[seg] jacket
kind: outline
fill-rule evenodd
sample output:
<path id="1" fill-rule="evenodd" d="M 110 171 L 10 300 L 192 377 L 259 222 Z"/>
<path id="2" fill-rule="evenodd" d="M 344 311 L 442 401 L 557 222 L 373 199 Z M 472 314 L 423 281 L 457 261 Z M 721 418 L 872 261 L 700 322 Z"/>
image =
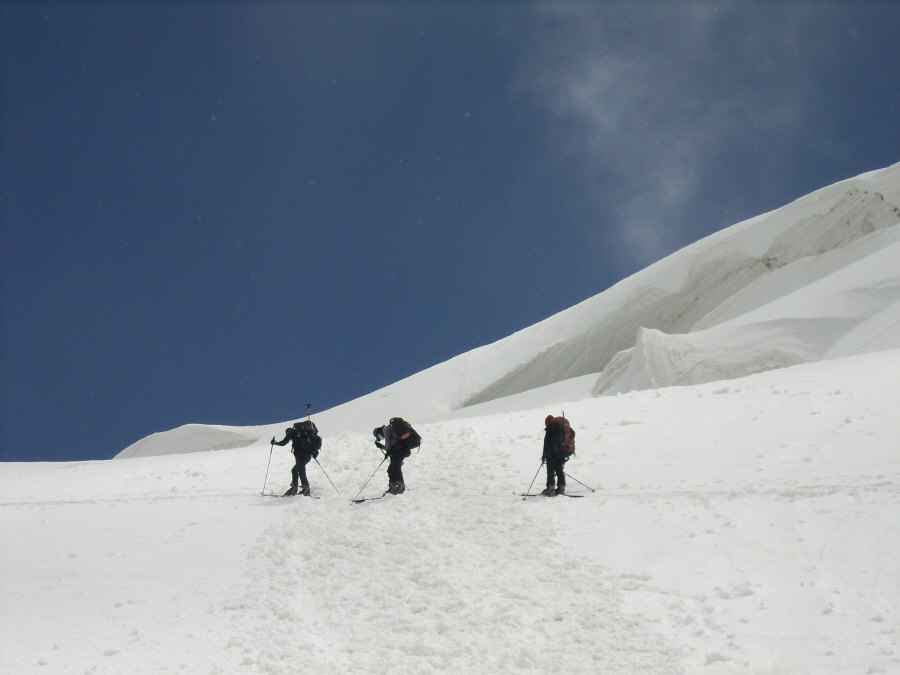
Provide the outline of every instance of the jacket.
<path id="1" fill-rule="evenodd" d="M 553 421 L 546 426 L 544 439 L 542 460 L 546 461 L 558 458 L 566 454 L 563 449 L 565 444 L 565 429 L 562 423 Z"/>

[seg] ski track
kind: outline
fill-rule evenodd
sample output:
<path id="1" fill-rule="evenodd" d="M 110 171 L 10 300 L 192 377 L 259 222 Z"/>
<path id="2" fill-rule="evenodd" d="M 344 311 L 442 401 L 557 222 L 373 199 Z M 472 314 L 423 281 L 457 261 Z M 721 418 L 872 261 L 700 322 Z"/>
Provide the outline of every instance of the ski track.
<path id="1" fill-rule="evenodd" d="M 233 663 L 215 672 L 226 673 L 236 666 L 248 672 L 279 674 L 297 671 L 370 673 L 495 672 L 542 673 L 564 667 L 571 673 L 681 673 L 680 655 L 642 619 L 622 611 L 617 581 L 596 563 L 569 555 L 550 519 L 532 517 L 534 509 L 555 509 L 566 518 L 568 500 L 529 500 L 479 491 L 479 487 L 499 484 L 506 465 L 494 455 L 491 469 L 459 469 L 459 458 L 479 456 L 470 429 L 430 443 L 429 452 L 410 458 L 404 467 L 409 489 L 405 495 L 343 507 L 334 493 L 318 502 L 299 499 L 284 501 L 284 517 L 261 535 L 249 559 L 248 579 L 255 580 L 232 614 L 234 630 L 228 646 Z M 379 472 L 364 494 L 380 495 L 384 474 Z M 472 484 L 471 475 L 480 475 L 476 486 Z"/>

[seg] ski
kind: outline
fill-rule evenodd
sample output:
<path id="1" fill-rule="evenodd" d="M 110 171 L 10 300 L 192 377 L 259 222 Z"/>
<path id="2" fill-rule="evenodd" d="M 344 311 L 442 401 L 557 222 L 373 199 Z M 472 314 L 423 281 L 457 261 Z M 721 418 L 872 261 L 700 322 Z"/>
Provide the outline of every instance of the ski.
<path id="1" fill-rule="evenodd" d="M 513 493 L 524 498 L 529 497 L 544 497 L 548 496 L 540 493 Z M 553 497 L 562 496 L 572 498 L 582 498 L 587 495 L 576 495 L 564 493 L 560 495 L 553 495 Z"/>
<path id="2" fill-rule="evenodd" d="M 368 501 L 378 500 L 383 498 L 390 493 L 386 490 L 383 494 L 377 497 L 361 498 L 355 499 L 350 502 L 352 503 L 362 503 Z"/>
<path id="3" fill-rule="evenodd" d="M 280 494 L 267 492 L 265 493 L 261 493 L 261 496 L 282 498 L 298 496 L 297 497 L 305 496 L 299 493 L 292 495 Z M 305 495 L 306 497 L 314 499 L 320 499 L 320 497 L 311 495 Z"/>

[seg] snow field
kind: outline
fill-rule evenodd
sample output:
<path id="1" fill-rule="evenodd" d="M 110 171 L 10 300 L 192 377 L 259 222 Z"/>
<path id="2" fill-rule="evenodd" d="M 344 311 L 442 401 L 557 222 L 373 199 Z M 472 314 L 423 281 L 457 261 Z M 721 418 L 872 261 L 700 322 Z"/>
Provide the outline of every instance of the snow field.
<path id="1" fill-rule="evenodd" d="M 883 354 L 765 374 L 731 382 L 630 394 L 605 407 L 617 421 L 600 426 L 609 453 L 602 458 L 608 476 L 602 517 L 567 520 L 565 534 L 584 552 L 631 582 L 624 607 L 656 622 L 685 647 L 688 672 L 769 673 L 897 672 L 898 619 L 894 605 L 900 585 L 896 562 L 900 558 L 897 442 L 900 426 L 896 418 L 897 394 L 884 372 L 900 372 L 896 349 L 886 361 Z M 596 548 L 597 538 L 608 545 Z"/>
<path id="2" fill-rule="evenodd" d="M 248 509 L 244 503 L 251 488 L 241 475 L 244 465 L 212 453 L 194 456 L 147 458 L 118 467 L 114 461 L 61 464 L 13 464 L 4 466 L 1 517 L 5 541 L 15 541 L 0 556 L 4 615 L 1 671 L 13 673 L 99 673 L 206 672 L 220 655 L 219 639 L 227 622 L 222 610 L 245 584 L 242 573 L 255 528 L 265 522 L 257 509 Z M 15 526 L 16 534 L 7 538 L 6 525 Z"/>
<path id="3" fill-rule="evenodd" d="M 554 524 L 514 495 L 509 480 L 510 451 L 479 446 L 482 428 L 453 425 L 424 426 L 427 439 L 420 453 L 405 462 L 408 493 L 343 508 L 336 494 L 317 502 L 293 500 L 286 503 L 284 524 L 265 533 L 264 553 L 254 556 L 255 576 L 282 579 L 250 603 L 255 611 L 235 619 L 247 621 L 248 641 L 238 641 L 242 662 L 266 673 L 289 673 L 299 661 L 312 672 L 544 672 L 564 664 L 578 672 L 615 673 L 638 667 L 642 672 L 673 672 L 679 668 L 669 646 L 653 630 L 647 631 L 636 618 L 621 612 L 618 590 L 590 560 L 572 561 L 557 536 Z M 326 446 L 336 458 L 372 443 L 364 436 L 343 447 Z M 275 649 L 266 643 L 266 634 L 297 635 Z M 383 469 L 364 494 L 377 496 L 385 488 Z M 567 504 L 548 505 L 566 518 Z M 378 452 L 370 452 L 373 468 L 378 462 Z M 505 494 L 496 487 L 510 485 Z"/>
<path id="4" fill-rule="evenodd" d="M 12 673 L 345 673 L 514 672 L 748 674 L 892 673 L 900 671 L 897 568 L 900 522 L 899 393 L 888 373 L 900 372 L 900 349 L 774 371 L 733 381 L 637 392 L 597 399 L 584 397 L 585 378 L 543 390 L 549 398 L 522 409 L 523 395 L 479 408 L 489 414 L 419 425 L 423 448 L 404 465 L 409 492 L 351 506 L 349 502 L 381 460 L 367 431 L 331 433 L 320 424 L 326 442 L 319 460 L 343 493 L 338 496 L 314 462 L 307 469 L 318 499 L 259 497 L 270 451 L 267 432 L 248 448 L 77 464 L 7 464 L 0 475 L 0 670 Z M 582 499 L 519 498 L 539 467 L 543 416 L 564 410 L 577 430 L 578 454 L 566 471 L 598 491 Z M 274 448 L 267 488 L 281 492 L 287 486 L 292 460 L 287 448 Z M 377 497 L 386 486 L 385 464 L 363 494 Z M 569 492 L 588 492 L 570 479 Z"/>

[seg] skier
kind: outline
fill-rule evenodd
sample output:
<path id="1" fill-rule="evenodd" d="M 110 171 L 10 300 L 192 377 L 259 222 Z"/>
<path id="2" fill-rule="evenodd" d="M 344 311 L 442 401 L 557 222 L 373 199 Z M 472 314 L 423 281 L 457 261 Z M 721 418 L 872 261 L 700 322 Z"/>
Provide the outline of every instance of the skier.
<path id="1" fill-rule="evenodd" d="M 387 470 L 389 481 L 388 492 L 392 494 L 402 494 L 405 490 L 405 484 L 402 471 L 403 460 L 411 455 L 412 449 L 420 446 L 421 438 L 407 421 L 399 417 L 392 417 L 388 424 L 374 429 L 375 445 L 391 460 Z"/>
<path id="2" fill-rule="evenodd" d="M 564 471 L 564 466 L 570 455 L 565 449 L 566 441 L 566 429 L 563 419 L 548 415 L 545 420 L 545 433 L 543 447 L 542 462 L 546 463 L 547 476 L 546 481 L 546 488 L 540 493 L 545 496 L 552 496 L 564 494 L 566 486 L 566 477 Z"/>
<path id="3" fill-rule="evenodd" d="M 290 441 L 292 445 L 292 450 L 295 460 L 291 473 L 292 477 L 291 487 L 285 492 L 285 496 L 296 495 L 298 491 L 298 481 L 301 487 L 300 493 L 305 496 L 309 496 L 310 488 L 306 473 L 306 465 L 311 458 L 318 457 L 322 442 L 315 424 L 309 419 L 296 423 L 285 430 L 285 438 L 281 441 L 276 441 L 273 436 L 271 443 L 284 447 Z"/>

